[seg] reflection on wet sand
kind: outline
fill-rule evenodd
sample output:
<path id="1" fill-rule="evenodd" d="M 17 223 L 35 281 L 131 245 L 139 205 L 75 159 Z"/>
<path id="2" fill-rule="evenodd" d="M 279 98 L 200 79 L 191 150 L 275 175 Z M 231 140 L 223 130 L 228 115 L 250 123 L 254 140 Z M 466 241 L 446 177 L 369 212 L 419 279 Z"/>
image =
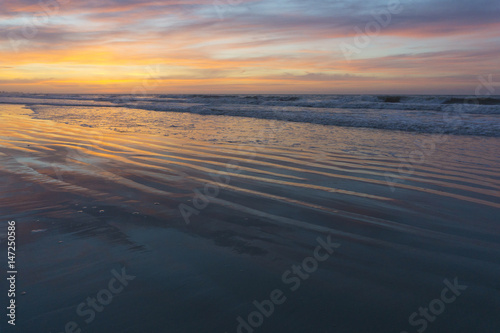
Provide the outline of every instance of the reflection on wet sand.
<path id="1" fill-rule="evenodd" d="M 26 270 L 43 276 L 42 280 L 28 279 L 26 286 L 35 289 L 58 282 L 65 284 L 79 274 L 90 274 L 89 283 L 49 311 L 26 316 L 25 327 L 56 327 L 58 309 L 73 306 L 75 300 L 98 284 L 100 265 L 124 264 L 142 271 L 143 293 L 148 294 L 158 290 L 165 297 L 176 288 L 190 288 L 182 298 L 179 311 L 195 304 L 206 311 L 212 297 L 222 297 L 221 313 L 195 328 L 231 329 L 235 316 L 260 288 L 256 285 L 245 291 L 224 277 L 205 269 L 202 262 L 181 259 L 192 252 L 214 266 L 227 273 L 241 275 L 232 268 L 237 267 L 273 285 L 273 280 L 287 264 L 308 254 L 317 234 L 330 234 L 343 245 L 343 251 L 317 275 L 322 292 L 338 295 L 336 287 L 324 285 L 330 278 L 352 289 L 368 271 L 375 275 L 368 284 L 382 288 L 386 274 L 395 276 L 389 279 L 408 292 L 411 282 L 402 282 L 402 276 L 410 275 L 416 281 L 419 275 L 429 278 L 443 262 L 466 278 L 472 278 L 467 272 L 475 261 L 480 272 L 479 285 L 486 286 L 495 279 L 488 272 L 498 271 L 498 218 L 500 180 L 499 161 L 491 159 L 489 168 L 443 161 L 419 166 L 404 182 L 394 183 L 395 191 L 390 191 L 384 176 L 387 171 L 397 174 L 400 160 L 390 156 L 355 156 L 340 149 L 327 151 L 319 162 L 316 152 L 285 147 L 240 146 L 228 143 L 214 145 L 202 140 L 178 139 L 152 135 L 119 133 L 99 128 L 78 126 L 31 118 L 21 106 L 2 106 L 0 140 L 0 203 L 3 219 L 17 219 L 21 226 L 18 237 L 25 240 L 33 258 L 37 256 L 36 248 L 49 257 L 47 264 L 58 271 L 36 273 L 36 269 L 41 269 L 33 259 L 26 260 Z M 182 329 L 183 322 L 171 317 L 160 319 L 146 327 L 152 331 L 167 323 Z M 170 301 L 153 301 L 155 311 L 144 307 L 139 314 L 157 313 L 159 307 L 166 307 L 175 312 Z M 202 275 L 205 286 L 192 290 L 199 281 L 191 281 L 188 274 Z M 355 321 L 339 325 L 348 329 L 363 329 L 363 324 Z M 158 267 L 158 262 L 176 262 L 180 273 L 166 266 Z M 190 209 L 189 225 L 179 208 L 181 204 Z M 384 260 L 389 255 L 399 266 L 385 268 Z M 397 309 L 397 289 L 387 306 Z M 170 281 L 167 287 L 155 278 L 157 274 Z M 320 301 L 309 299 L 303 302 L 313 307 Z M 413 261 L 413 269 L 405 263 L 404 254 Z M 105 332 L 106 326 L 95 326 L 94 332 Z M 36 313 L 34 306 L 46 304 L 41 300 L 28 310 Z M 289 309 L 277 316 L 289 316 L 293 311 Z M 317 329 L 324 329 L 324 321 L 318 320 Z M 378 263 L 377 269 L 369 264 L 370 259 Z M 255 272 L 255 264 L 267 272 Z M 369 255 L 372 251 L 382 254 L 376 258 Z M 397 323 L 386 323 L 385 327 L 397 327 Z M 121 311 L 132 305 L 124 302 Z M 62 256 L 72 253 L 74 260 Z M 432 257 L 431 264 L 423 264 Z"/>

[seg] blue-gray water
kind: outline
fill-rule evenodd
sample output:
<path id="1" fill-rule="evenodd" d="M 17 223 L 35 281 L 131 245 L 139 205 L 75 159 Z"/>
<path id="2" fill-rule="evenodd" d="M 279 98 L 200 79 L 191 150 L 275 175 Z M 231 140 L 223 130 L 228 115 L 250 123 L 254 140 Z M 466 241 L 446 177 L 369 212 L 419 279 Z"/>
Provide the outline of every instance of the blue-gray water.
<path id="1" fill-rule="evenodd" d="M 500 302 L 500 249 L 499 206 L 500 174 L 499 137 L 444 132 L 475 129 L 466 122 L 478 120 L 473 116 L 443 117 L 443 110 L 401 110 L 402 101 L 381 102 L 400 109 L 377 109 L 371 100 L 371 108 L 333 107 L 323 111 L 297 106 L 298 100 L 285 101 L 285 96 L 261 97 L 239 96 L 145 97 L 156 100 L 116 105 L 116 96 L 4 96 L 0 109 L 0 241 L 6 264 L 7 220 L 17 221 L 17 327 L 8 326 L 6 316 L 0 323 L 3 332 L 66 332 L 65 326 L 90 333 L 239 332 L 278 332 L 430 332 L 500 332 L 498 313 Z M 311 121 L 276 120 L 277 110 L 306 114 L 310 112 L 348 113 L 417 114 L 420 120 L 427 114 L 443 119 L 438 132 L 315 124 Z M 204 107 L 255 113 L 256 104 L 226 103 L 227 99 L 260 100 L 259 108 L 270 112 L 274 119 L 226 114 L 203 114 Z M 194 103 L 187 112 L 152 111 L 152 105 L 167 105 L 167 97 L 183 105 Z M 472 106 L 466 114 L 496 117 L 495 105 L 485 105 L 481 114 Z M 135 276 L 120 289 L 116 273 Z M 88 298 L 104 301 L 92 311 Z M 372 96 L 344 96 L 355 100 L 380 98 Z M 453 105 L 433 97 L 443 109 Z M 217 104 L 201 101 L 223 98 L 226 102 Z M 330 239 L 336 247 L 318 248 Z M 269 310 L 269 299 L 275 299 L 274 311 Z M 4 279 L 0 291 L 9 290 Z M 321 96 L 323 100 L 341 97 Z"/>

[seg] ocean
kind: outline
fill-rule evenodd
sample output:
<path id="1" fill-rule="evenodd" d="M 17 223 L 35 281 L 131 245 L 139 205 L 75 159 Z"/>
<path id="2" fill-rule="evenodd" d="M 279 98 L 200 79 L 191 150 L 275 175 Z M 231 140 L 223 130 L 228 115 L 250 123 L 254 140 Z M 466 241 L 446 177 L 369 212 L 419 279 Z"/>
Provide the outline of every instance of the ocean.
<path id="1" fill-rule="evenodd" d="M 152 111 L 189 113 L 194 114 L 281 120 L 291 122 L 318 124 L 330 126 L 355 127 L 405 131 L 424 133 L 438 133 L 496 137 L 500 136 L 500 96 L 479 97 L 471 96 L 408 96 L 398 95 L 394 96 L 384 95 L 56 95 L 34 94 L 30 95 L 4 94 L 0 96 L 0 103 L 25 104 L 34 110 L 46 114 L 57 111 L 56 106 L 70 107 L 74 110 L 79 107 L 105 108 L 120 107 Z M 145 133 L 152 127 L 168 125 L 155 118 L 153 123 L 148 123 Z"/>
<path id="2" fill-rule="evenodd" d="M 67 95 L 3 93 L 0 97 L 0 240 L 5 246 L 8 221 L 16 221 L 18 270 L 18 307 L 16 328 L 21 332 L 62 332 L 67 330 L 98 333 L 121 332 L 163 333 L 168 332 L 347 332 L 499 332 L 500 262 L 500 97 L 444 96 L 310 95 Z M 97 299 L 97 309 L 87 300 Z"/>

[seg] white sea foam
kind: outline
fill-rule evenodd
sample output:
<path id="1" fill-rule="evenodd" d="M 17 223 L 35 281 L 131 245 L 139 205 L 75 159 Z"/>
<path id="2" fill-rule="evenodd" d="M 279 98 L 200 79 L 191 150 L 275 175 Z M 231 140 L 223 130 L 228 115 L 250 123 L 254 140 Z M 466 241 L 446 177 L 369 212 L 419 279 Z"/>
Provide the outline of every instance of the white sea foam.
<path id="1" fill-rule="evenodd" d="M 476 99 L 472 96 L 391 96 L 369 95 L 144 95 L 83 95 L 5 94 L 0 96 L 0 103 L 19 104 L 29 105 L 36 110 L 36 105 L 47 105 L 75 107 L 123 107 L 153 111 L 170 112 L 184 112 L 203 115 L 257 118 L 337 126 L 370 128 L 428 133 L 441 133 L 463 135 L 500 136 L 500 97 L 481 97 Z"/>

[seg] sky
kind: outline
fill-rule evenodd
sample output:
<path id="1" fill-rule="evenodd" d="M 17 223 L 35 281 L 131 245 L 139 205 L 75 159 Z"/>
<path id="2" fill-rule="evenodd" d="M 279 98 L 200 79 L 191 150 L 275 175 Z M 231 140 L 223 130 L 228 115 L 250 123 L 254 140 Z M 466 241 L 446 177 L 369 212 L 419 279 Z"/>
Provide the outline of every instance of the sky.
<path id="1" fill-rule="evenodd" d="M 0 9 L 0 91 L 52 93 L 127 93 L 140 94 L 173 93 L 316 93 L 360 94 L 373 93 L 415 94 L 473 94 L 479 82 L 478 76 L 500 75 L 500 0 L 273 0 L 141 0 L 3 0 Z"/>

